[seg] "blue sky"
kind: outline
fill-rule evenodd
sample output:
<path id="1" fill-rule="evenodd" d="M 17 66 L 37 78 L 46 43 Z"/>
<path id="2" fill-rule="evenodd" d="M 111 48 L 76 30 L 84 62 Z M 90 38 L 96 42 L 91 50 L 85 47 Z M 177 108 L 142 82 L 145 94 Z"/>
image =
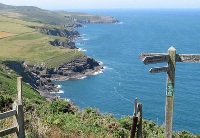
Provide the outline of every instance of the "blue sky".
<path id="1" fill-rule="evenodd" d="M 2 3 L 10 5 L 18 5 L 23 6 L 21 5 L 35 6 L 46 9 L 106 9 L 133 8 L 200 8 L 200 0 L 0 0 L 0 3 Z"/>

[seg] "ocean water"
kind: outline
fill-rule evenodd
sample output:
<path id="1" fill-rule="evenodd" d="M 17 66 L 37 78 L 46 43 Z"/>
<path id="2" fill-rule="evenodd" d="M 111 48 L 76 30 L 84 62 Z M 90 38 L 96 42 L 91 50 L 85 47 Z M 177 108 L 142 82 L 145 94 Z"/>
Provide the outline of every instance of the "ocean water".
<path id="1" fill-rule="evenodd" d="M 85 77 L 81 79 L 56 82 L 55 83 L 61 86 L 62 93 L 58 94 L 63 98 L 66 97 L 82 108 L 89 106 L 97 108 L 104 113 L 109 113 L 113 114 L 117 117 L 121 117 L 125 115 L 132 115 L 134 99 L 138 96 L 138 100 L 143 103 L 143 118 L 151 120 L 160 125 L 164 124 L 165 107 L 166 73 L 150 74 L 148 69 L 155 67 L 165 66 L 167 63 L 158 64 L 144 65 L 138 57 L 142 52 L 151 52 L 166 53 L 169 47 L 172 46 L 176 47 L 177 54 L 200 54 L 200 10 L 175 10 L 172 9 L 168 10 L 87 10 L 82 12 L 113 16 L 122 22 L 115 24 L 85 24 L 85 27 L 76 29 L 82 34 L 82 37 L 76 41 L 77 46 L 86 54 L 103 63 L 105 69 L 97 74 Z M 200 133 L 200 63 L 182 63 L 178 62 L 176 68 L 175 88 L 174 101 L 174 113 L 173 130 L 177 131 L 182 130 L 187 130 L 193 133 Z"/>

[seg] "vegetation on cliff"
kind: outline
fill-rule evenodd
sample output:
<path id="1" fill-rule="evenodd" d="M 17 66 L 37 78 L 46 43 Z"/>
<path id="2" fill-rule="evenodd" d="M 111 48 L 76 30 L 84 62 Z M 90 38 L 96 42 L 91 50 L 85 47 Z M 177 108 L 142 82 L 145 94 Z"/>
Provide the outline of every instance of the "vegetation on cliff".
<path id="1" fill-rule="evenodd" d="M 23 83 L 23 100 L 24 104 L 25 124 L 25 133 L 27 138 L 40 138 L 49 137 L 64 138 L 62 137 L 71 138 L 106 138 L 126 138 L 130 137 L 130 131 L 131 127 L 132 117 L 129 116 L 118 119 L 111 114 L 103 114 L 97 109 L 93 109 L 89 107 L 84 109 L 80 109 L 72 103 L 66 101 L 60 100 L 48 102 L 26 83 Z M 11 107 L 13 102 L 17 97 L 16 78 L 17 74 L 12 70 L 8 70 L 5 66 L 1 64 L 0 71 L 0 106 L 1 112 L 8 111 Z M 143 122 L 143 138 L 164 138 L 164 130 L 162 126 L 157 126 L 154 122 L 145 120 Z M 192 134 L 186 131 L 177 132 L 172 135 L 176 138 L 200 138 L 200 136 Z M 0 120 L 0 130 L 12 126 L 12 118 L 7 118 L 9 119 Z M 13 135 L 4 136 L 8 138 L 13 138 Z"/>

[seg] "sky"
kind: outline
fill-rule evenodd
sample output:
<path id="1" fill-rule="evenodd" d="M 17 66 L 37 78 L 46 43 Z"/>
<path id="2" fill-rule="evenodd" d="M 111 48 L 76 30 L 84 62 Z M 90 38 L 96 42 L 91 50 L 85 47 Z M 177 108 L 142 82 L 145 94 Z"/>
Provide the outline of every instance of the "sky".
<path id="1" fill-rule="evenodd" d="M 40 8 L 52 10 L 55 9 L 116 9 L 127 8 L 131 9 L 140 8 L 166 8 L 200 8 L 200 0 L 0 0 L 0 3 L 7 4 L 7 5 L 26 6 L 36 6 Z"/>

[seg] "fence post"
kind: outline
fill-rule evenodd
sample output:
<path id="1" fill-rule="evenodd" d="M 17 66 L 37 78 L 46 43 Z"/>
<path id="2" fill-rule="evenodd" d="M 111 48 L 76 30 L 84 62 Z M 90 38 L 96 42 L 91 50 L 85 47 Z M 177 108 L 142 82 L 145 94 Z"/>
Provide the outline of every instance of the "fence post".
<path id="1" fill-rule="evenodd" d="M 17 77 L 17 83 L 18 97 L 17 112 L 17 117 L 18 127 L 17 125 L 18 129 L 18 134 L 17 132 L 18 138 L 25 138 L 24 123 L 24 114 L 23 110 L 22 95 L 22 77 Z"/>
<path id="2" fill-rule="evenodd" d="M 133 120 L 132 119 L 131 133 L 130 138 L 134 138 L 135 136 L 137 125 L 138 118 L 137 115 L 137 97 L 135 100 L 134 107 Z"/>
<path id="3" fill-rule="evenodd" d="M 168 64 L 167 78 L 166 91 L 166 99 L 165 116 L 165 138 L 172 138 L 172 128 L 173 118 L 174 102 L 174 90 L 175 74 L 176 58 L 176 49 L 174 47 L 170 47 L 168 50 L 169 59 Z"/>
<path id="4" fill-rule="evenodd" d="M 138 123 L 139 121 L 138 127 L 137 138 L 142 138 L 142 103 L 138 103 Z"/>
<path id="5" fill-rule="evenodd" d="M 17 127 L 17 131 L 15 135 L 16 138 L 17 138 L 18 134 L 18 127 L 17 114 L 17 110 L 18 106 L 16 101 L 15 100 L 12 106 L 14 111 L 15 109 L 16 111 L 16 113 L 13 117 L 13 127 Z M 17 137 L 16 135 L 17 133 Z"/>

